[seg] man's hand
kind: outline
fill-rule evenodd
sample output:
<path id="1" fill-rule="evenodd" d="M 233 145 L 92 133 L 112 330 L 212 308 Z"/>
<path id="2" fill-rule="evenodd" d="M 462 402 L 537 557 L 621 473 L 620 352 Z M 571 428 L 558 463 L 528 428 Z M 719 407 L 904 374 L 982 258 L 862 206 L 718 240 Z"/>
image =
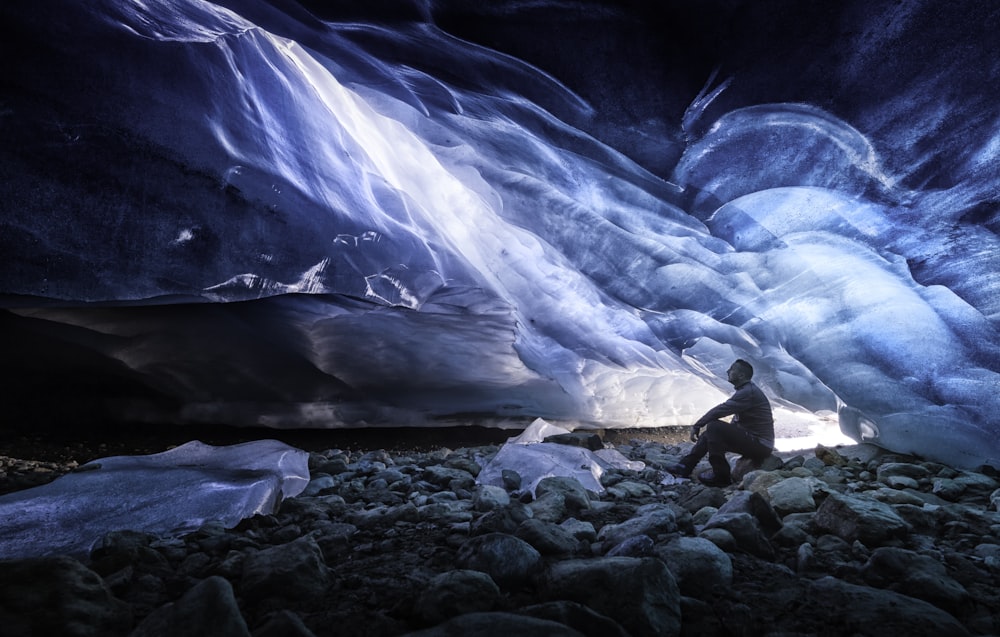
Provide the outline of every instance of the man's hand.
<path id="1" fill-rule="evenodd" d="M 691 426 L 690 439 L 693 442 L 697 442 L 700 434 L 700 426 Z"/>

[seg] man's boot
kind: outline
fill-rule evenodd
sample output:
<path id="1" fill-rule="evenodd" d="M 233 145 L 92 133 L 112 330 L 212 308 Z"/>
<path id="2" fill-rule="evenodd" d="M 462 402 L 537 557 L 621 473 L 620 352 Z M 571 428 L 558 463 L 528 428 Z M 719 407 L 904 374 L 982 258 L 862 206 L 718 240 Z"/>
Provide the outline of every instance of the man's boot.
<path id="1" fill-rule="evenodd" d="M 667 472 L 677 477 L 686 478 L 690 478 L 692 472 L 697 462 L 696 460 L 692 462 L 692 458 L 689 456 L 684 456 L 679 463 L 673 463 L 666 466 L 665 468 Z"/>
<path id="2" fill-rule="evenodd" d="M 700 481 L 707 486 L 722 487 L 730 486 L 732 483 L 730 466 L 725 456 L 710 455 L 709 456 L 709 462 L 712 467 L 711 470 L 703 472 L 698 476 Z"/>

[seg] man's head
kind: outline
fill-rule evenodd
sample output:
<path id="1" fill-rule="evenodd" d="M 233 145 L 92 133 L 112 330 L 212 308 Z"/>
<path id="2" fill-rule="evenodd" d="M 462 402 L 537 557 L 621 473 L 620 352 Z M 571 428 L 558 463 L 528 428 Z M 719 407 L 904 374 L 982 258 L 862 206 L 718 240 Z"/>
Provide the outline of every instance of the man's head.
<path id="1" fill-rule="evenodd" d="M 746 382 L 750 381 L 753 375 L 753 368 L 749 363 L 741 359 L 737 359 L 730 367 L 727 372 L 729 382 L 735 386 L 738 386 Z"/>

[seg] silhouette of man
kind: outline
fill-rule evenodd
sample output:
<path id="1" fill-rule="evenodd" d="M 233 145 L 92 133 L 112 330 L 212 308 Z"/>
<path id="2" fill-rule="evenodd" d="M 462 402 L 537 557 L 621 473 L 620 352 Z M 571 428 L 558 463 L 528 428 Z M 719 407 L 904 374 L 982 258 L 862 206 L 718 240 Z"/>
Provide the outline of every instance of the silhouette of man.
<path id="1" fill-rule="evenodd" d="M 693 424 L 690 436 L 695 445 L 680 462 L 667 468 L 670 473 L 680 477 L 689 477 L 697 464 L 707 454 L 712 469 L 701 473 L 698 477 L 701 482 L 710 486 L 726 486 L 731 484 L 731 471 L 725 453 L 733 452 L 758 460 L 768 457 L 774 448 L 774 430 L 772 409 L 767 397 L 751 380 L 753 373 L 752 365 L 738 358 L 727 371 L 729 382 L 737 389 L 731 398 L 711 409 Z M 731 423 L 720 419 L 727 416 L 732 416 Z"/>

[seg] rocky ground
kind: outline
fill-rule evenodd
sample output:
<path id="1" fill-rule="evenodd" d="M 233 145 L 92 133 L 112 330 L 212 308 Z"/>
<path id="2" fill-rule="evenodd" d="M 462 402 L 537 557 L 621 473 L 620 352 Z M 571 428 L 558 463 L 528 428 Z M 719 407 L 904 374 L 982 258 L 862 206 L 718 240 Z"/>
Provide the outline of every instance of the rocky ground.
<path id="1" fill-rule="evenodd" d="M 111 534 L 84 560 L 61 557 L 0 562 L 0 623 L 4 635 L 423 635 L 1000 635 L 1000 483 L 993 472 L 962 471 L 861 446 L 780 454 L 756 469 L 732 458 L 741 481 L 725 490 L 672 479 L 662 469 L 689 445 L 672 431 L 603 432 L 603 444 L 646 464 L 642 471 L 617 470 L 604 474 L 602 492 L 587 491 L 572 478 L 543 480 L 534 495 L 520 492 L 517 475 L 507 474 L 505 488 L 476 484 L 477 473 L 512 431 L 468 428 L 417 432 L 283 433 L 272 435 L 309 451 L 312 482 L 304 494 L 285 501 L 275 514 L 250 518 L 231 530 L 212 524 L 183 537 L 169 538 L 126 532 Z M 118 435 L 101 443 L 20 435 L 1 441 L 0 492 L 43 483 L 99 456 L 156 452 L 187 440 L 182 430 L 141 437 Z M 199 440 L 218 445 L 252 439 L 257 432 L 207 434 L 199 429 Z M 589 434 L 574 442 L 594 443 Z"/>

